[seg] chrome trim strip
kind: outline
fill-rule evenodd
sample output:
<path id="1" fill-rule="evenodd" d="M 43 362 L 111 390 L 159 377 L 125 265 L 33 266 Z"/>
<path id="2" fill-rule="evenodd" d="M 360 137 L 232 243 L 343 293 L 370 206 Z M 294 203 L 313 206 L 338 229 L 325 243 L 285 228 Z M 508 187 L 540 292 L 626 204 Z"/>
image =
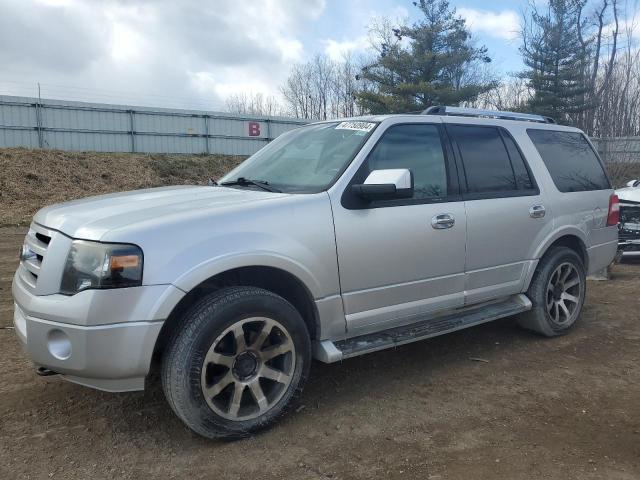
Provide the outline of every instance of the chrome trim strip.
<path id="1" fill-rule="evenodd" d="M 25 241 L 29 248 L 35 253 L 42 256 L 46 255 L 47 248 L 47 244 L 46 244 L 35 237 L 35 232 L 32 230 L 30 230 L 25 237 Z"/>
<path id="2" fill-rule="evenodd" d="M 30 260 L 25 260 L 21 262 L 22 265 L 33 274 L 37 276 L 40 274 L 41 266 L 40 262 L 35 259 L 28 259 Z"/>

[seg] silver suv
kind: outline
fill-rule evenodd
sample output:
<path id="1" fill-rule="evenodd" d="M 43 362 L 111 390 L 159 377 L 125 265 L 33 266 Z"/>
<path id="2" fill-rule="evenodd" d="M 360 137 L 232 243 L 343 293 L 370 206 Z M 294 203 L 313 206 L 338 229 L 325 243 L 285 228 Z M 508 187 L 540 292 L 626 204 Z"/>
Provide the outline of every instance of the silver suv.
<path id="1" fill-rule="evenodd" d="M 550 337 L 566 333 L 578 320 L 585 297 L 586 274 L 606 267 L 615 256 L 618 237 L 618 202 L 595 150 L 582 132 L 534 115 L 437 107 L 418 115 L 375 116 L 316 123 L 285 133 L 213 185 L 160 188 L 94 197 L 44 208 L 36 214 L 25 241 L 13 286 L 16 333 L 41 374 L 61 374 L 66 380 L 108 391 L 141 390 L 149 373 L 158 370 L 169 405 L 188 427 L 205 437 L 239 437 L 267 427 L 289 410 L 304 386 L 312 358 L 329 363 L 514 315 L 521 326 Z"/>

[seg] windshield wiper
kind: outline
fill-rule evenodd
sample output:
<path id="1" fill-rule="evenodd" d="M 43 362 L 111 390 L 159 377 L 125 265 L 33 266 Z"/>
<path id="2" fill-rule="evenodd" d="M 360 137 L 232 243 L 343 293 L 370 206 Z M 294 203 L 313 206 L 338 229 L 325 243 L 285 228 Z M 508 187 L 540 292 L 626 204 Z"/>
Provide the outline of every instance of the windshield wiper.
<path id="1" fill-rule="evenodd" d="M 231 186 L 235 185 L 242 186 L 256 186 L 264 190 L 271 192 L 277 193 L 281 193 L 282 191 L 272 186 L 266 181 L 247 179 L 244 177 L 240 177 L 233 181 L 228 181 L 220 183 L 221 186 Z"/>

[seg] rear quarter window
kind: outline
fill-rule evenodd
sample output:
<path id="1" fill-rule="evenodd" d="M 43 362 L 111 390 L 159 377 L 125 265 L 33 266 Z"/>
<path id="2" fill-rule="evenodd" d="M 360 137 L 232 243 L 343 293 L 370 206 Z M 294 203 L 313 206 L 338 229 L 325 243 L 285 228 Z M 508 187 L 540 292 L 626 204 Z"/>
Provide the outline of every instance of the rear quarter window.
<path id="1" fill-rule="evenodd" d="M 550 130 L 529 129 L 527 132 L 534 145 L 542 158 L 558 190 L 562 192 L 574 192 L 611 189 L 611 187 L 602 165 L 595 153 L 583 134 L 575 132 L 566 132 Z"/>

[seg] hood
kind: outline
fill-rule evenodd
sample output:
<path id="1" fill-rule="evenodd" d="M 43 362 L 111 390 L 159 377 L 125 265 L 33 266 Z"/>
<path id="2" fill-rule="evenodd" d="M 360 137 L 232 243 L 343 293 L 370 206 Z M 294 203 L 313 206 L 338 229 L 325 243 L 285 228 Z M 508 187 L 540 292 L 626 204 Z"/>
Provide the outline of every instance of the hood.
<path id="1" fill-rule="evenodd" d="M 90 197 L 49 206 L 38 211 L 34 217 L 34 222 L 51 229 L 59 231 L 73 238 L 100 240 L 103 235 L 109 231 L 153 220 L 161 222 L 163 216 L 173 216 L 190 213 L 200 210 L 206 211 L 219 210 L 245 203 L 254 203 L 285 196 L 286 194 L 222 187 L 200 186 L 177 186 L 156 188 Z"/>
<path id="2" fill-rule="evenodd" d="M 640 203 L 640 187 L 627 187 L 616 190 L 616 194 L 619 198 L 621 202 L 629 202 Z"/>

